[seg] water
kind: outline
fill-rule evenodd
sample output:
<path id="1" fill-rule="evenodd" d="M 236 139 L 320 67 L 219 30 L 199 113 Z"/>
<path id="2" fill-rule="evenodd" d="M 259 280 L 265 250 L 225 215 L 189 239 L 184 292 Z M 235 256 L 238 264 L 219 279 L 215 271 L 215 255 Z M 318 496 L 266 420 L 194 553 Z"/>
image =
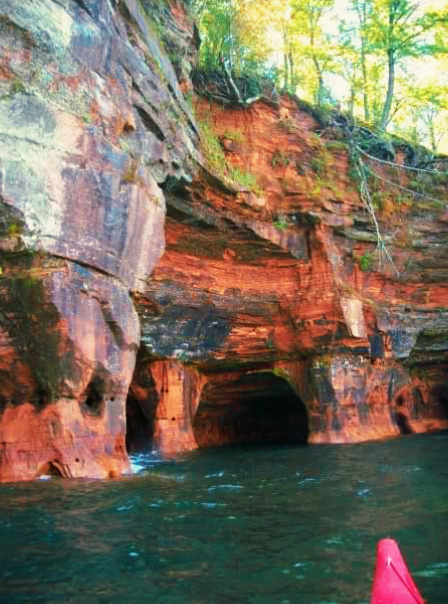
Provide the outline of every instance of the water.
<path id="1" fill-rule="evenodd" d="M 363 604 L 368 602 L 377 540 L 387 535 L 397 539 L 422 594 L 430 604 L 447 604 L 448 600 L 448 433 L 431 435 L 414 435 L 387 442 L 340 446 L 233 448 L 197 452 L 172 462 L 160 462 L 151 456 L 134 459 L 139 474 L 115 481 L 43 481 L 0 486 L 0 603 L 11 604 L 140 604 L 144 603 L 183 604 L 237 603 L 252 604 Z"/>

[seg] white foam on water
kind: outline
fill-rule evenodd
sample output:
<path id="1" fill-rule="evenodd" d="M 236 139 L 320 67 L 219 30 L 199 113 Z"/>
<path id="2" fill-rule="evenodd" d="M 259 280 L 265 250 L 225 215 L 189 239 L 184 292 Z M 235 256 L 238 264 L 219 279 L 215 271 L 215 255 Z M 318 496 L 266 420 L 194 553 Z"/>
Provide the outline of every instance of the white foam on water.
<path id="1" fill-rule="evenodd" d="M 236 490 L 240 490 L 244 487 L 240 486 L 242 485 L 225 484 L 221 484 L 223 485 L 218 485 L 210 487 L 206 490 L 211 491 L 213 491 L 218 489 L 231 490 L 229 491 Z"/>
<path id="2" fill-rule="evenodd" d="M 155 453 L 151 452 L 149 453 L 142 453 L 134 454 L 129 456 L 130 464 L 130 474 L 138 474 L 164 461 Z"/>
<path id="3" fill-rule="evenodd" d="M 421 571 L 417 571 L 412 574 L 419 577 L 430 578 L 440 578 L 448 576 L 448 562 L 442 562 L 440 563 L 435 563 L 430 565 L 425 569 Z"/>
<path id="4" fill-rule="evenodd" d="M 222 469 L 221 471 L 214 473 L 208 474 L 204 477 L 208 479 L 210 478 L 221 477 L 225 476 L 224 475 L 224 471 Z"/>

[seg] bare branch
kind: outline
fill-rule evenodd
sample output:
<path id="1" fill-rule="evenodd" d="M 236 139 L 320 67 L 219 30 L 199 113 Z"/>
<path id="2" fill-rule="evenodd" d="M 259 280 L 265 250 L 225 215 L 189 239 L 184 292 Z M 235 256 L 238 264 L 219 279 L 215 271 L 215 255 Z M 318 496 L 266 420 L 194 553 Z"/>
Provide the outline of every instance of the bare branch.
<path id="1" fill-rule="evenodd" d="M 429 170 L 421 168 L 414 167 L 412 166 L 408 166 L 394 162 L 377 158 L 369 154 L 360 147 L 356 145 L 356 149 L 362 154 L 367 157 L 371 160 L 384 164 L 389 165 L 395 168 L 399 168 L 403 170 L 407 170 L 432 174 L 439 174 L 440 172 L 436 170 Z M 440 161 L 445 161 L 444 159 Z"/>
<path id="2" fill-rule="evenodd" d="M 367 167 L 367 169 L 371 175 L 389 185 L 416 196 L 424 198 L 438 203 L 439 204 L 443 203 L 441 200 L 420 192 L 412 190 L 398 183 L 395 183 L 378 174 L 371 169 Z"/>

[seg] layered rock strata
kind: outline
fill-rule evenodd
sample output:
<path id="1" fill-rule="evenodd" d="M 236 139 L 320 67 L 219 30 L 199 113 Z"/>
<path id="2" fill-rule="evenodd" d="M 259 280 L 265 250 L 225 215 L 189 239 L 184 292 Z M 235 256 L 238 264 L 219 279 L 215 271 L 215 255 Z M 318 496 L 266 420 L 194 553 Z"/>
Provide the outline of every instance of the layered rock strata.
<path id="1" fill-rule="evenodd" d="M 29 479 L 46 472 L 69 476 L 114 476 L 129 468 L 125 444 L 126 422 L 125 404 L 140 340 L 140 325 L 129 292 L 140 290 L 164 251 L 165 197 L 160 185 L 190 178 L 196 135 L 190 108 L 186 103 L 177 77 L 187 79 L 195 49 L 193 25 L 181 4 L 130 0 L 75 0 L 31 2 L 0 0 L 0 253 L 2 305 L 0 319 L 0 480 Z M 167 55 L 168 46 L 183 61 L 174 67 Z M 157 30 L 163 22 L 163 37 Z"/>
<path id="2" fill-rule="evenodd" d="M 214 131 L 225 151 L 227 163 L 252 176 L 252 188 L 203 172 L 191 185 L 167 196 L 166 249 L 137 305 L 142 323 L 142 343 L 149 372 L 152 358 L 173 357 L 200 373 L 203 388 L 199 401 L 186 400 L 179 425 L 191 421 L 197 446 L 214 446 L 226 443 L 265 442 L 352 442 L 448 427 L 447 352 L 448 287 L 447 178 L 365 158 L 378 177 L 371 185 L 378 202 L 376 213 L 391 262 L 378 256 L 375 227 L 359 195 L 342 130 L 327 129 L 293 99 L 282 98 L 279 105 L 261 101 L 247 109 L 226 109 L 198 98 L 196 109 L 198 121 Z M 176 451 L 177 435 L 170 424 L 167 452 Z M 384 179 L 417 191 L 413 196 L 385 183 Z"/>
<path id="3" fill-rule="evenodd" d="M 193 96 L 190 75 L 199 39 L 183 2 L 151 0 L 73 0 L 20 3 L 0 2 L 0 480 L 22 480 L 44 475 L 112 477 L 128 470 L 128 452 L 154 449 L 169 456 L 200 447 L 259 442 L 351 442 L 448 427 L 448 318 L 447 175 L 415 171 L 362 157 L 377 175 L 371 184 L 381 233 L 394 263 L 378 261 L 376 232 L 359 194 L 342 128 L 325 127 L 314 113 L 291 97 L 264 98 L 249 107 L 228 109 L 195 97 L 194 114 L 185 98 Z M 214 158 L 206 157 L 212 143 L 220 151 Z"/>

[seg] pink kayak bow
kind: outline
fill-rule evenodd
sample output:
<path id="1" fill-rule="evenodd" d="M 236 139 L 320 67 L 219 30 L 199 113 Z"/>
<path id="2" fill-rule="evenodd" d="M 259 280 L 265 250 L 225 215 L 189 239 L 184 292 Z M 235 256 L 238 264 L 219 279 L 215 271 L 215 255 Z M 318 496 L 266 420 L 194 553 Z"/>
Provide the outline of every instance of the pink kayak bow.
<path id="1" fill-rule="evenodd" d="M 423 599 L 419 593 L 415 584 L 401 555 L 398 545 L 393 539 L 387 538 L 378 542 L 377 549 L 377 553 L 374 580 L 370 604 L 425 604 Z"/>

